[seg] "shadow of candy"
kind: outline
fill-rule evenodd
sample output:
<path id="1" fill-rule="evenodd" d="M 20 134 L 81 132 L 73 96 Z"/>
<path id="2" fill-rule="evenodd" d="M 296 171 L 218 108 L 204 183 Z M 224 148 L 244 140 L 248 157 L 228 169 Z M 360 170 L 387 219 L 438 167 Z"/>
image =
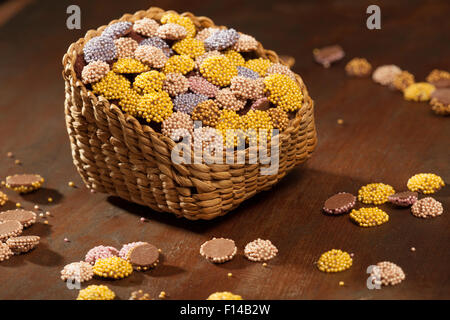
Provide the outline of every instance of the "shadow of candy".
<path id="1" fill-rule="evenodd" d="M 42 266 L 60 266 L 64 263 L 64 258 L 60 254 L 56 252 L 51 250 L 45 243 L 40 243 L 36 248 L 29 252 L 22 255 L 24 259 L 34 264 Z"/>
<path id="2" fill-rule="evenodd" d="M 8 199 L 4 205 L 0 207 L 0 211 L 4 211 L 13 210 L 17 209 L 16 204 L 16 203 L 10 200 L 9 201 Z"/>
<path id="3" fill-rule="evenodd" d="M 49 188 L 40 188 L 40 189 L 30 193 L 21 195 L 22 198 L 27 201 L 39 204 L 57 204 L 62 200 L 63 196 L 58 190 Z M 53 202 L 49 203 L 48 199 L 52 197 L 52 201 Z"/>

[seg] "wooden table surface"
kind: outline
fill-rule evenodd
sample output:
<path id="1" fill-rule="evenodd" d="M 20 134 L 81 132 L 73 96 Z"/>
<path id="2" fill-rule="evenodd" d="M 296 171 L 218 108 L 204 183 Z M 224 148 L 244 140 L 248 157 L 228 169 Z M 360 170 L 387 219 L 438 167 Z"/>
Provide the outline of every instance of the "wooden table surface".
<path id="1" fill-rule="evenodd" d="M 272 1 L 247 2 L 233 1 L 205 4 L 200 1 L 159 1 L 152 3 L 162 7 L 209 16 L 219 24 L 227 25 L 254 36 L 268 48 L 296 57 L 295 71 L 303 77 L 316 104 L 315 113 L 319 143 L 311 159 L 304 165 L 295 169 L 280 183 L 271 190 L 258 195 L 224 217 L 211 221 L 188 221 L 102 194 L 91 194 L 83 185 L 73 164 L 64 120 L 63 103 L 64 96 L 61 60 L 69 45 L 88 31 L 126 13 L 148 8 L 149 1 L 77 1 L 82 11 L 82 30 L 69 30 L 65 27 L 66 8 L 71 1 L 35 1 L 0 28 L 0 177 L 22 172 L 39 173 L 46 178 L 45 188 L 33 194 L 19 196 L 3 188 L 11 200 L 3 209 L 13 208 L 16 201 L 31 210 L 36 203 L 52 213 L 47 226 L 42 218 L 24 233 L 42 236 L 41 244 L 31 252 L 0 263 L 0 299 L 75 299 L 79 291 L 67 289 L 58 274 L 65 264 L 81 260 L 89 249 L 99 244 L 116 246 L 138 240 L 148 241 L 163 249 L 163 260 L 155 270 L 144 273 L 136 272 L 127 279 L 116 281 L 92 280 L 91 284 L 108 284 L 121 299 L 127 299 L 134 289 L 143 289 L 156 298 L 160 291 L 166 291 L 169 299 L 204 299 L 214 291 L 231 291 L 248 299 L 450 299 L 449 269 L 450 188 L 446 187 L 434 195 L 444 206 L 444 215 L 427 221 L 412 216 L 409 209 L 395 209 L 387 204 L 380 206 L 390 214 L 389 223 L 365 230 L 350 222 L 348 215 L 329 217 L 320 212 L 324 200 L 335 193 L 345 191 L 355 193 L 362 185 L 372 182 L 385 182 L 399 191 L 406 189 L 407 179 L 416 173 L 431 172 L 438 174 L 450 184 L 450 119 L 433 115 L 428 104 L 405 101 L 400 93 L 374 83 L 370 78 L 356 79 L 345 76 L 344 66 L 349 59 L 356 56 L 367 58 L 374 67 L 385 64 L 395 64 L 412 73 L 421 81 L 434 67 L 450 71 L 450 5 L 448 1 L 380 1 L 383 29 L 372 31 L 366 28 L 366 8 L 373 1 L 304 1 L 300 2 Z M 401 285 L 375 290 L 366 289 L 367 266 L 385 260 L 395 262 L 405 270 L 406 279 Z M 198 253 L 200 244 L 214 236 L 234 239 L 240 249 L 234 260 L 222 265 L 209 264 Z M 351 270 L 336 274 L 319 273 L 314 263 L 323 252 L 336 247 L 355 254 Z M 279 249 L 279 254 L 266 268 L 243 258 L 243 246 L 256 238 L 270 239 Z M 312 49 L 334 43 L 342 44 L 347 57 L 328 70 L 312 62 Z M 9 151 L 22 161 L 21 166 L 5 156 Z M 69 188 L 68 181 L 74 181 L 78 188 Z M 145 223 L 139 222 L 142 215 L 150 220 Z M 54 203 L 46 203 L 49 196 L 53 197 Z M 336 124 L 341 117 L 343 125 Z"/>

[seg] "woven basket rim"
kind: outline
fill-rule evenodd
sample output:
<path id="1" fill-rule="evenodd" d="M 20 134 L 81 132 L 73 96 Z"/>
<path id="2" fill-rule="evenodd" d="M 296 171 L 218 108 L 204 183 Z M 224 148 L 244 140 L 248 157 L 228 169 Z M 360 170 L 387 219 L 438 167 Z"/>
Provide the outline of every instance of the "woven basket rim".
<path id="1" fill-rule="evenodd" d="M 153 134 L 166 143 L 172 148 L 176 145 L 175 141 L 159 132 L 155 131 L 150 125 L 140 123 L 134 116 L 124 113 L 120 107 L 100 95 L 96 96 L 92 91 L 88 89 L 77 75 L 74 69 L 76 58 L 83 53 L 83 47 L 87 41 L 101 34 L 108 26 L 121 21 L 127 21 L 134 22 L 145 17 L 154 17 L 155 14 L 162 14 L 173 13 L 190 18 L 194 23 L 196 27 L 202 28 L 202 22 L 205 22 L 214 27 L 223 28 L 228 28 L 225 26 L 217 26 L 212 19 L 204 16 L 196 16 L 190 12 L 184 12 L 180 14 L 173 10 L 164 10 L 158 7 L 151 7 L 147 10 L 140 10 L 132 14 L 127 13 L 118 19 L 111 20 L 107 25 L 103 25 L 95 29 L 88 30 L 83 37 L 70 45 L 62 60 L 63 66 L 66 72 L 63 72 L 63 78 L 69 81 L 75 86 L 79 88 L 95 105 L 102 105 L 104 109 L 108 108 L 113 112 L 123 117 L 125 121 L 130 123 L 144 134 L 150 136 Z M 286 129 L 279 133 L 279 144 L 289 137 L 288 132 L 298 126 L 304 114 L 311 108 L 313 103 L 310 97 L 307 89 L 300 75 L 291 70 L 293 72 L 303 94 L 303 102 L 302 106 L 296 113 L 294 118 L 289 120 L 289 125 Z M 258 40 L 258 48 L 255 52 L 259 57 L 263 57 L 268 59 L 275 63 L 287 64 L 279 58 L 278 54 L 274 51 L 265 49 Z M 67 69 L 67 65 L 69 65 L 70 76 L 66 75 Z M 266 146 L 270 151 L 271 145 L 271 141 L 269 141 Z M 247 145 L 245 150 L 247 156 L 250 149 Z M 233 152 L 237 154 L 238 150 Z"/>

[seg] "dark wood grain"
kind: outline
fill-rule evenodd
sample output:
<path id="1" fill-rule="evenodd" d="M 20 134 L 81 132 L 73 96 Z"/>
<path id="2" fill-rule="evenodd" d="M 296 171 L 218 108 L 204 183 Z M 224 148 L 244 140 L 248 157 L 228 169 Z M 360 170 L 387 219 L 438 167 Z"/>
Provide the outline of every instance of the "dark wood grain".
<path id="1" fill-rule="evenodd" d="M 374 66 L 393 63 L 413 73 L 420 81 L 434 68 L 450 70 L 450 5 L 448 1 L 378 1 L 382 10 L 382 30 L 372 31 L 365 28 L 366 8 L 372 1 L 348 1 L 256 2 L 227 1 L 205 4 L 200 1 L 158 1 L 151 4 L 211 17 L 218 24 L 224 24 L 253 35 L 269 48 L 296 58 L 294 69 L 303 77 L 316 104 L 316 116 L 319 144 L 312 158 L 304 165 L 296 169 L 271 190 L 253 198 L 225 217 L 208 222 L 180 220 L 169 214 L 156 213 L 146 208 L 101 194 L 91 194 L 83 185 L 73 165 L 63 117 L 64 92 L 60 61 L 68 46 L 87 31 L 123 14 L 147 8 L 149 1 L 76 1 L 82 9 L 82 30 L 72 31 L 65 28 L 67 1 L 39 1 L 32 4 L 0 29 L 0 177 L 19 172 L 39 173 L 46 178 L 45 188 L 36 193 L 21 197 L 5 190 L 12 200 L 5 208 L 11 208 L 18 201 L 27 209 L 37 203 L 52 213 L 47 226 L 42 219 L 25 233 L 41 235 L 42 243 L 31 253 L 15 257 L 0 264 L 0 299 L 74 299 L 78 292 L 67 288 L 58 275 L 64 264 L 81 260 L 91 247 L 101 244 L 119 247 L 124 243 L 140 240 L 149 241 L 162 249 L 164 256 L 161 265 L 151 272 L 137 273 L 121 281 L 91 281 L 109 285 L 121 299 L 127 299 L 131 291 L 141 288 L 155 297 L 164 289 L 170 299 L 205 299 L 211 292 L 228 290 L 250 299 L 448 299 L 450 295 L 450 235 L 450 188 L 446 187 L 434 196 L 444 204 L 444 214 L 436 219 L 423 220 L 413 217 L 407 209 L 394 209 L 388 205 L 380 206 L 391 215 L 388 223 L 377 228 L 363 229 L 351 223 L 348 216 L 328 217 L 321 213 L 321 206 L 327 197 L 340 191 L 356 193 L 361 185 L 371 182 L 386 182 L 398 190 L 406 189 L 406 180 L 415 173 L 435 172 L 450 184 L 450 119 L 433 115 L 428 104 L 404 101 L 400 94 L 372 82 L 370 78 L 354 79 L 346 77 L 343 65 L 354 56 L 366 57 Z M 399 286 L 376 290 L 366 289 L 366 267 L 384 260 L 393 261 L 404 269 L 407 279 Z M 200 244 L 213 236 L 233 238 L 241 250 L 235 259 L 223 265 L 209 264 L 198 253 Z M 331 275 L 319 272 L 314 264 L 321 253 L 333 247 L 355 253 L 353 268 L 345 272 Z M 260 264 L 247 261 L 242 255 L 244 244 L 259 237 L 270 239 L 279 247 L 279 256 L 265 268 Z M 334 43 L 342 44 L 347 54 L 346 58 L 328 70 L 312 62 L 312 49 Z M 5 155 L 9 150 L 23 163 L 20 167 Z M 67 186 L 68 181 L 75 181 L 77 188 Z M 55 200 L 52 204 L 45 203 L 49 195 Z M 148 217 L 149 221 L 141 224 L 140 216 Z M 336 124 L 339 117 L 345 121 L 343 125 Z"/>

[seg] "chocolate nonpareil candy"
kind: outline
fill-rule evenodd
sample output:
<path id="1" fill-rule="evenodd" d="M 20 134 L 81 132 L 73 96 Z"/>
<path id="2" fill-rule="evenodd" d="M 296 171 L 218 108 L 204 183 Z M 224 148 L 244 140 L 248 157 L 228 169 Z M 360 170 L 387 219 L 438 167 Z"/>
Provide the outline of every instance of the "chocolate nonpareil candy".
<path id="1" fill-rule="evenodd" d="M 313 51 L 313 55 L 316 62 L 323 65 L 326 68 L 330 67 L 330 65 L 334 62 L 341 60 L 345 55 L 345 53 L 343 49 L 340 45 L 330 45 L 332 46 L 327 46 L 320 49 L 314 49 Z"/>
<path id="2" fill-rule="evenodd" d="M 450 88 L 450 79 L 437 79 L 439 80 L 431 81 L 429 82 L 437 88 Z"/>
<path id="3" fill-rule="evenodd" d="M 432 107 L 432 109 L 436 114 L 443 115 L 450 115 L 450 87 L 448 88 L 439 88 L 434 91 L 431 95 L 431 99 L 430 103 Z"/>
<path id="4" fill-rule="evenodd" d="M 13 255 L 13 253 L 7 244 L 0 242 L 0 262 L 7 260 Z"/>
<path id="5" fill-rule="evenodd" d="M 331 214 L 341 214 L 350 211 L 355 205 L 356 201 L 356 197 L 353 195 L 349 193 L 338 193 L 325 201 L 323 209 L 326 213 Z"/>
<path id="6" fill-rule="evenodd" d="M 129 252 L 127 256 L 127 260 L 131 263 L 134 269 L 140 271 L 144 271 L 154 267 L 158 264 L 159 260 L 159 250 L 153 245 L 148 243 L 144 243 L 136 246 L 132 248 Z"/>
<path id="7" fill-rule="evenodd" d="M 27 210 L 21 209 L 17 209 L 15 210 L 11 210 L 5 211 L 0 213 L 0 222 L 3 222 L 13 220 L 19 221 L 22 225 L 25 228 L 30 226 L 36 222 L 36 215 L 34 212 Z"/>
<path id="8" fill-rule="evenodd" d="M 201 245 L 200 249 L 200 254 L 208 260 L 214 263 L 223 263 L 228 261 L 232 259 L 235 255 L 237 251 L 237 248 L 234 241 L 230 239 L 220 238 L 214 238 Z"/>
<path id="9" fill-rule="evenodd" d="M 14 254 L 18 254 L 27 252 L 33 249 L 39 244 L 40 238 L 39 236 L 20 236 L 18 237 L 12 237 L 7 240 L 6 243 Z"/>
<path id="10" fill-rule="evenodd" d="M 20 193 L 28 193 L 32 191 L 36 190 L 40 188 L 44 182 L 44 178 L 37 174 L 19 174 L 15 175 L 6 177 L 6 187 Z"/>
<path id="11" fill-rule="evenodd" d="M 133 291 L 130 296 L 129 300 L 152 300 L 150 296 L 150 294 L 146 293 L 142 290 L 136 290 L 138 291 Z"/>
<path id="12" fill-rule="evenodd" d="M 22 224 L 18 221 L 14 220 L 9 220 L 11 221 L 7 221 L 0 223 L 0 241 L 3 241 L 8 239 L 8 238 L 17 236 L 21 234 L 23 230 L 23 228 Z"/>
<path id="13" fill-rule="evenodd" d="M 439 102 L 444 105 L 450 105 L 450 88 L 443 88 L 441 89 L 436 89 L 436 90 L 432 92 L 431 97 L 432 99 L 436 99 Z"/>
<path id="14" fill-rule="evenodd" d="M 389 202 L 399 206 L 406 207 L 413 205 L 418 199 L 418 192 L 406 191 L 394 194 L 388 197 Z"/>

